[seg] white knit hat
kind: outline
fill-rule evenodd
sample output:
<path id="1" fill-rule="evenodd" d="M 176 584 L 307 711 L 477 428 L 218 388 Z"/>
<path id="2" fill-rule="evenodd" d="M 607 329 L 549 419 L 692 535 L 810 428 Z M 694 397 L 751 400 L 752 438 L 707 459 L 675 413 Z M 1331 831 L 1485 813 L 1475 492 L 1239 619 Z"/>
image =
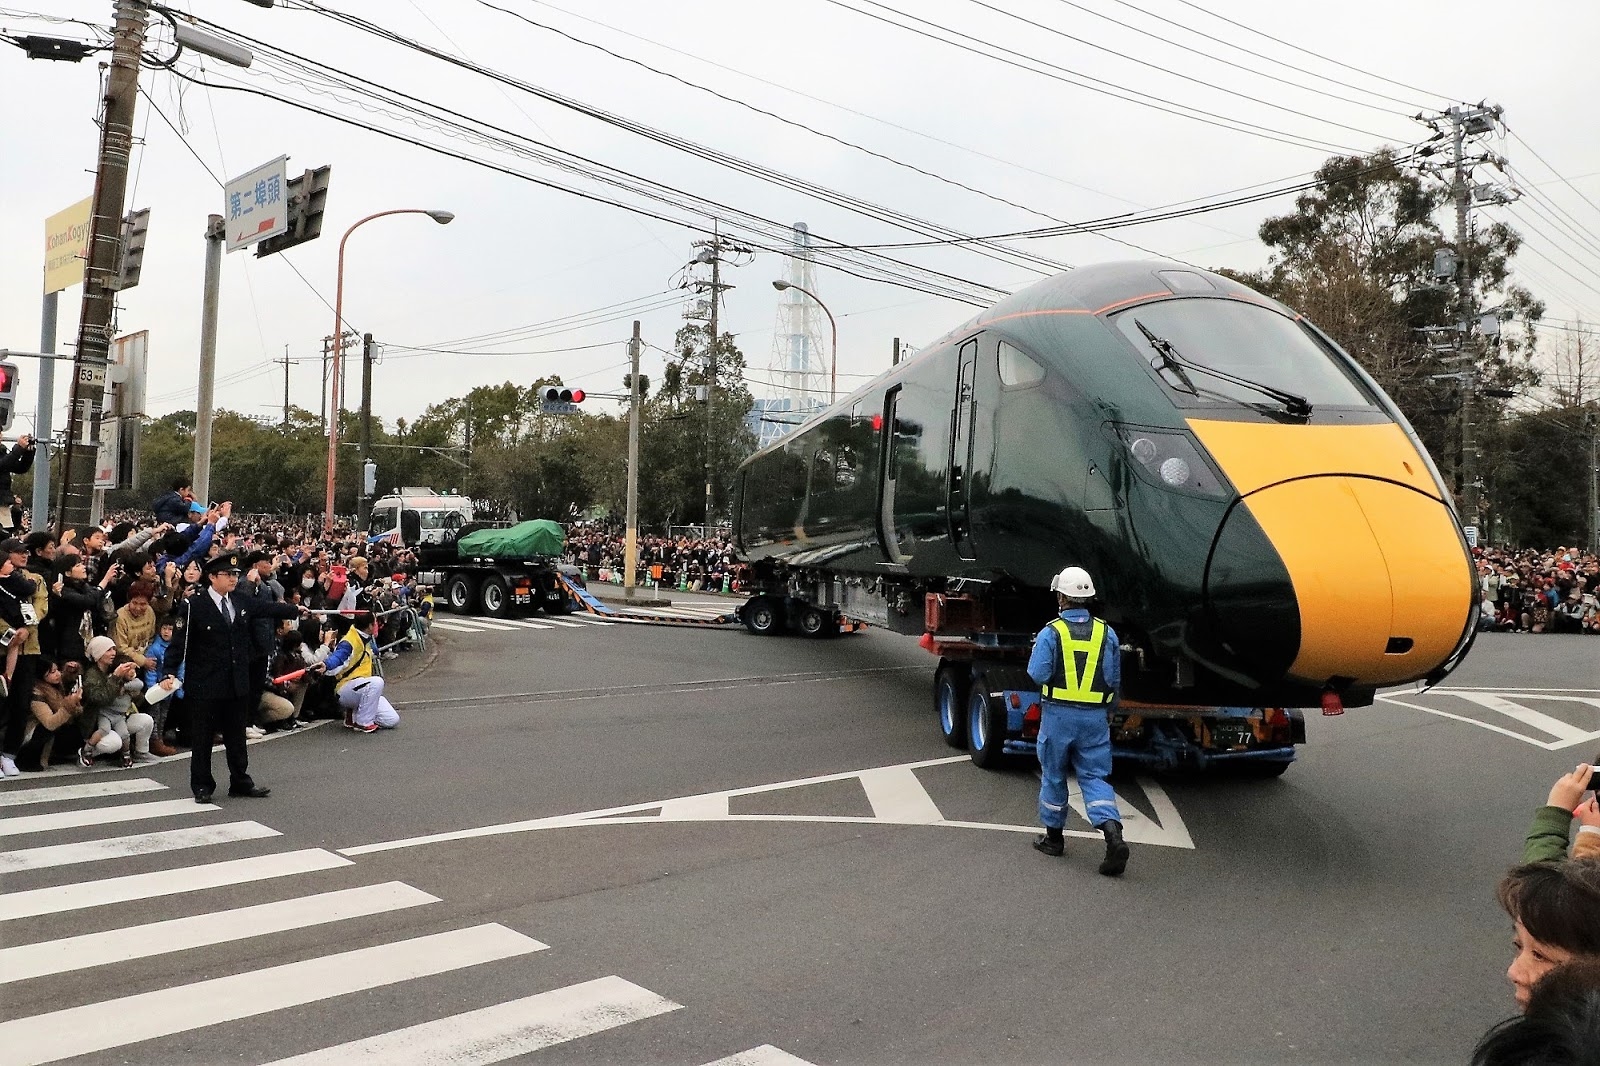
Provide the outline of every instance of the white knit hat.
<path id="1" fill-rule="evenodd" d="M 87 643 L 86 648 L 88 659 L 92 662 L 96 661 L 102 656 L 115 648 L 115 643 L 110 637 L 102 635 L 94 637 Z"/>

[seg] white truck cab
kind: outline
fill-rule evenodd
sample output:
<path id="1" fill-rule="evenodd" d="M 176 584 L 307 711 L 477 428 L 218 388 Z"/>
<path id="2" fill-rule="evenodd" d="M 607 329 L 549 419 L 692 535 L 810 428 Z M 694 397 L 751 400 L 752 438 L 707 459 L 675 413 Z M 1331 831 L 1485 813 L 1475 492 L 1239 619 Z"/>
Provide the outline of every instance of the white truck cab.
<path id="1" fill-rule="evenodd" d="M 428 487 L 407 486 L 395 493 L 378 498 L 373 502 L 367 534 L 369 538 L 391 538 L 413 547 L 422 544 L 442 544 L 458 530 L 473 521 L 473 509 L 469 498 L 453 493 L 438 493 Z"/>

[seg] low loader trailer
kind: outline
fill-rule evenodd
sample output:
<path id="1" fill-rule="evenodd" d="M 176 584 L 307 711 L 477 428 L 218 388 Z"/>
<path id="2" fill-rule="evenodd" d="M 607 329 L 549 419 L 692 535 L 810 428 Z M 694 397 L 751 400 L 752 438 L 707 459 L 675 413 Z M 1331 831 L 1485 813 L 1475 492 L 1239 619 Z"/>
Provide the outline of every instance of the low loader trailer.
<path id="1" fill-rule="evenodd" d="M 868 623 L 908 635 L 920 634 L 919 645 L 939 659 L 933 674 L 933 708 L 940 733 L 951 747 L 967 751 L 977 766 L 993 770 L 1034 759 L 1042 710 L 1040 689 L 1025 670 L 1035 634 L 1014 624 L 1018 617 L 1051 616 L 1047 608 L 997 592 L 986 582 L 971 583 L 962 591 L 924 593 L 919 614 L 912 594 L 888 584 L 834 579 L 817 581 L 791 571 L 782 584 L 768 583 L 739 609 L 739 617 L 752 635 L 798 634 L 822 639 L 865 628 Z M 1120 698 L 1107 708 L 1115 762 L 1158 770 L 1231 768 L 1245 776 L 1274 777 L 1286 772 L 1306 738 L 1304 713 L 1294 708 L 1160 704 Z M 1139 649 L 1123 646 L 1124 658 L 1137 658 Z"/>

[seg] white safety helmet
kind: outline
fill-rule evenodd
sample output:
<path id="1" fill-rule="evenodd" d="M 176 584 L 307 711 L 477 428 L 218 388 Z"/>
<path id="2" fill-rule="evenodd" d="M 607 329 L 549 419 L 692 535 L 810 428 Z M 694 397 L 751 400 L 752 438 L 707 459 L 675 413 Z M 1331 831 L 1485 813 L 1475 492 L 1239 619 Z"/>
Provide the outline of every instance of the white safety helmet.
<path id="1" fill-rule="evenodd" d="M 1086 570 L 1077 566 L 1069 566 L 1056 575 L 1051 582 L 1051 591 L 1075 599 L 1091 599 L 1096 595 L 1093 580 Z"/>

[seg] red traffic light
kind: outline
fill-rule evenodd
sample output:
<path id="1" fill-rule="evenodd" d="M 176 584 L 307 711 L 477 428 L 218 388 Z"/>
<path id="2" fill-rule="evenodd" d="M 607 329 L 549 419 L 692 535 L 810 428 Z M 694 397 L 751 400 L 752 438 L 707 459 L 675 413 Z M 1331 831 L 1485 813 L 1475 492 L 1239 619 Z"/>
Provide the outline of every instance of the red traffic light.
<path id="1" fill-rule="evenodd" d="M 573 389 L 570 393 L 570 402 L 577 403 L 581 403 L 585 398 L 585 392 L 580 389 Z"/>
<path id="2" fill-rule="evenodd" d="M 16 382 L 16 366 L 9 364 L 0 364 L 0 395 L 8 395 L 14 391 Z"/>

